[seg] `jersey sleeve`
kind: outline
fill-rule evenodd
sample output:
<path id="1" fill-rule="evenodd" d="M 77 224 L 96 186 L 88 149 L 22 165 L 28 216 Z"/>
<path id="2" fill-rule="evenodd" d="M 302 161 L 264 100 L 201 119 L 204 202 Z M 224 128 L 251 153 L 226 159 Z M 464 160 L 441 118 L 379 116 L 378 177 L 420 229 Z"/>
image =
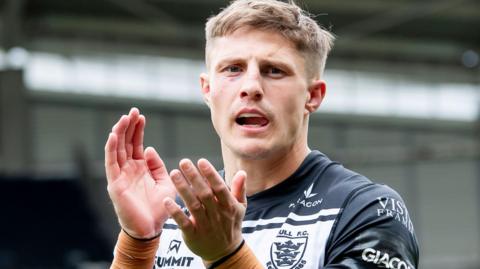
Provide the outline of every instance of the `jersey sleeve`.
<path id="1" fill-rule="evenodd" d="M 416 269 L 418 265 L 418 258 L 419 254 L 417 241 L 412 222 L 405 204 L 400 196 L 392 189 L 384 185 L 370 184 L 352 192 L 346 201 L 340 214 L 335 223 L 326 248 L 324 269 L 360 269 L 381 268 L 404 269 Z"/>
<path id="2" fill-rule="evenodd" d="M 221 264 L 215 267 L 207 267 L 210 269 L 264 269 L 262 264 L 257 258 L 253 252 L 247 244 L 243 244 L 241 248 L 233 255 Z"/>
<path id="3" fill-rule="evenodd" d="M 159 245 L 159 237 L 153 238 L 155 239 L 144 241 L 135 239 L 126 234 L 123 230 L 120 231 L 114 253 L 114 258 L 111 265 L 110 269 L 120 269 L 124 268 L 141 269 L 146 269 L 153 268 L 155 254 Z"/>

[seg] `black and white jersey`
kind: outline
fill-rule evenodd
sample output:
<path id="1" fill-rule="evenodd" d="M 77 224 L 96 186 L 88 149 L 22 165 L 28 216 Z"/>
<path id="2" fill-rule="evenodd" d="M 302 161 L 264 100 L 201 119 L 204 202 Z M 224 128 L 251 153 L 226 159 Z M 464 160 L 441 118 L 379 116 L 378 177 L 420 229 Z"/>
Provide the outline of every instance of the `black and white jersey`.
<path id="1" fill-rule="evenodd" d="M 266 269 L 304 269 L 373 268 L 416 269 L 418 264 L 418 248 L 413 226 L 406 207 L 399 194 L 387 186 L 373 183 L 367 178 L 349 170 L 317 151 L 312 151 L 306 158 L 294 174 L 276 186 L 248 197 L 248 204 L 242 230 L 246 242 Z M 190 251 L 183 241 L 181 232 L 173 220 L 169 219 L 164 226 L 160 244 L 155 259 L 155 268 L 204 268 L 202 260 Z"/>

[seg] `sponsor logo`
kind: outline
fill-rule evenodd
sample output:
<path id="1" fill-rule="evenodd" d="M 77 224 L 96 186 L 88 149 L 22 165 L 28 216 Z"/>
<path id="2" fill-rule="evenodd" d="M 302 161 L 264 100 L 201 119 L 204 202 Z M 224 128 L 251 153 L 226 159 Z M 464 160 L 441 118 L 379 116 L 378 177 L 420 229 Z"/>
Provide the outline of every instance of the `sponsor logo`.
<path id="1" fill-rule="evenodd" d="M 392 257 L 387 253 L 376 250 L 372 248 L 366 248 L 362 253 L 362 259 L 366 262 L 372 263 L 377 265 L 381 268 L 396 269 L 415 269 L 409 265 L 404 261 L 401 259 L 397 257 Z"/>
<path id="2" fill-rule="evenodd" d="M 304 267 L 306 263 L 306 260 L 302 259 L 308 242 L 308 235 L 307 231 L 294 232 L 287 230 L 281 229 L 275 240 L 272 244 L 270 250 L 270 261 L 266 264 L 268 269 L 299 269 Z"/>
<path id="3" fill-rule="evenodd" d="M 181 241 L 177 240 L 172 240 L 169 245 L 167 253 L 169 253 L 173 250 L 175 250 L 176 253 L 178 253 L 181 243 Z"/>
<path id="4" fill-rule="evenodd" d="M 306 199 L 312 198 L 313 197 L 317 195 L 317 193 L 312 193 L 313 185 L 312 183 L 308 189 L 304 191 L 304 195 Z"/>
<path id="5" fill-rule="evenodd" d="M 181 245 L 182 242 L 174 239 L 175 240 L 170 241 L 167 253 L 172 255 L 166 257 L 160 256 L 156 256 L 155 261 L 155 265 L 157 268 L 161 268 L 169 266 L 186 267 L 190 267 L 194 258 L 195 257 L 187 256 L 182 256 L 178 257 L 174 255 L 179 253 Z"/>
<path id="6" fill-rule="evenodd" d="M 409 216 L 408 211 L 405 205 L 400 201 L 393 198 L 387 197 L 377 197 L 380 206 L 377 209 L 377 216 L 379 217 L 384 216 L 389 217 L 401 223 L 406 227 L 409 232 L 413 235 L 414 231 L 413 224 Z"/>
<path id="7" fill-rule="evenodd" d="M 171 256 L 167 257 L 156 257 L 155 265 L 159 268 L 160 268 L 168 266 L 173 266 L 190 267 L 194 257 L 178 257 Z"/>
<path id="8" fill-rule="evenodd" d="M 321 204 L 323 201 L 323 199 L 318 199 L 314 200 L 310 199 L 314 197 L 318 194 L 316 193 L 312 193 L 313 186 L 313 182 L 308 189 L 303 191 L 303 196 L 298 199 L 295 203 L 290 203 L 289 208 L 294 208 L 299 205 L 300 205 L 307 208 L 314 207 Z"/>

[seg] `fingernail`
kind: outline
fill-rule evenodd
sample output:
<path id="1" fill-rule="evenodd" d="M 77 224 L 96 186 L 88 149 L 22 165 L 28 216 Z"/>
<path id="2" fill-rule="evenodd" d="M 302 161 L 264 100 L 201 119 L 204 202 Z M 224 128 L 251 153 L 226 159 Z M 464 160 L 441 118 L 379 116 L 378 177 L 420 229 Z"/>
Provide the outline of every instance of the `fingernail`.
<path id="1" fill-rule="evenodd" d="M 182 163 L 181 167 L 184 171 L 188 171 L 192 168 L 190 166 L 190 162 L 185 162 L 183 163 Z"/>
<path id="2" fill-rule="evenodd" d="M 209 168 L 208 167 L 208 163 L 207 165 L 206 160 L 202 159 L 201 158 L 198 162 L 200 168 L 205 169 Z"/>
<path id="3" fill-rule="evenodd" d="M 170 199 L 166 199 L 164 202 L 165 205 L 167 206 L 171 206 L 172 205 L 172 201 Z"/>
<path id="4" fill-rule="evenodd" d="M 178 173 L 173 173 L 171 176 L 172 180 L 177 181 L 181 178 L 180 177 Z"/>

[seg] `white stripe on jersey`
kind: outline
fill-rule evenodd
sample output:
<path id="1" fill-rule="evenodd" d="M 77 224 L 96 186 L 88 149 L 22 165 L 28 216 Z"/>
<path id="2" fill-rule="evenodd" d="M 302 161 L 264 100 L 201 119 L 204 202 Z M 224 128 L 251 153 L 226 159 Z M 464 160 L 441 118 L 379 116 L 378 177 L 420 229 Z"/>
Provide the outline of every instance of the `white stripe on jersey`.
<path id="1" fill-rule="evenodd" d="M 255 227 L 260 225 L 264 225 L 272 223 L 284 223 L 286 219 L 291 219 L 295 221 L 303 221 L 314 220 L 322 216 L 326 216 L 337 215 L 341 209 L 335 208 L 333 209 L 324 209 L 315 214 L 309 215 L 299 215 L 292 212 L 286 217 L 276 217 L 268 219 L 264 219 L 254 220 L 243 221 L 242 228 Z M 175 221 L 171 218 L 166 221 L 166 225 L 167 224 L 177 225 Z"/>
<path id="2" fill-rule="evenodd" d="M 327 209 L 321 210 L 317 213 L 310 215 L 298 215 L 292 212 L 286 217 L 276 217 L 268 219 L 264 219 L 254 220 L 243 221 L 242 226 L 242 228 L 254 227 L 262 225 L 264 225 L 272 223 L 283 223 L 287 220 L 285 219 L 290 219 L 296 221 L 302 221 L 315 220 L 319 218 L 320 216 L 324 216 L 337 215 L 340 211 L 339 207 L 334 209 Z"/>

